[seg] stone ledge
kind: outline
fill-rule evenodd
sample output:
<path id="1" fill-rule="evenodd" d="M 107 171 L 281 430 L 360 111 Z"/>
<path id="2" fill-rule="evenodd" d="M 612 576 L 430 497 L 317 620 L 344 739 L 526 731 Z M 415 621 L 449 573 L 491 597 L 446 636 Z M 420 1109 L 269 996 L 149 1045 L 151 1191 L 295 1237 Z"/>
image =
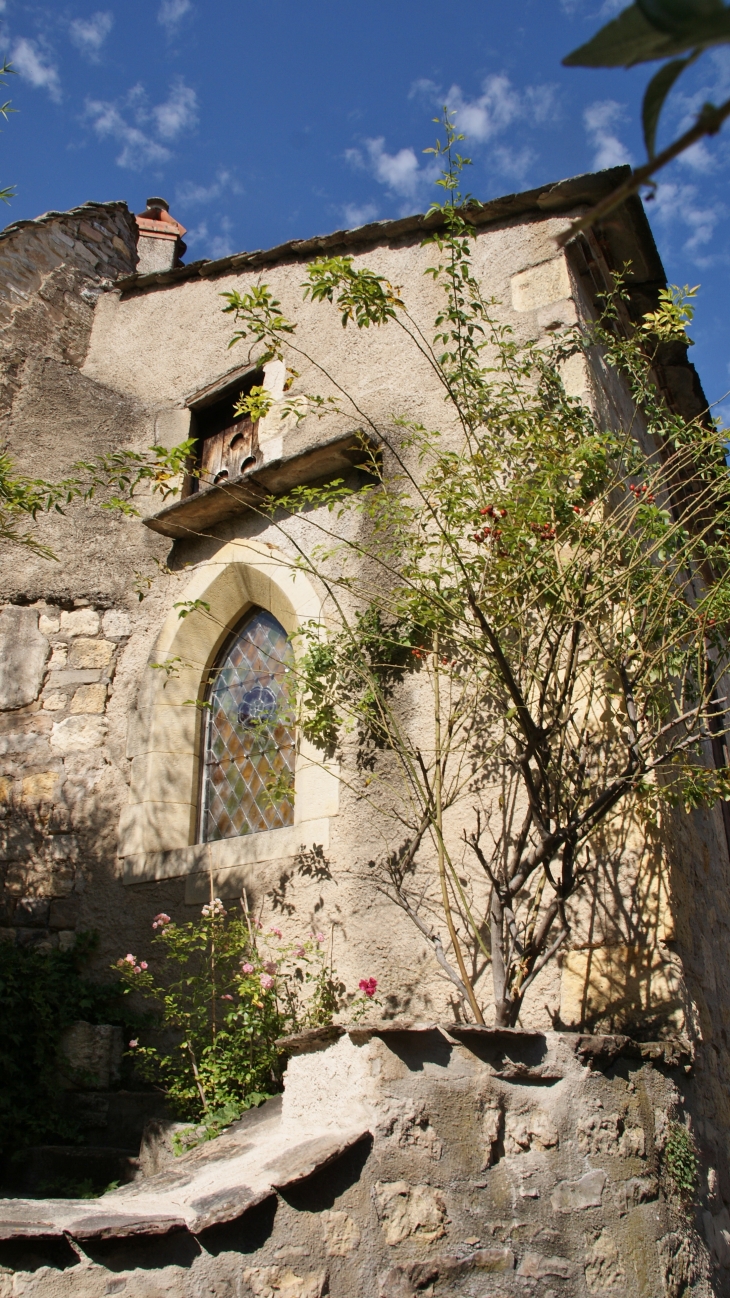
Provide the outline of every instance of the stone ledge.
<path id="1" fill-rule="evenodd" d="M 329 845 L 329 818 L 320 818 L 279 829 L 175 849 L 122 856 L 123 882 L 127 885 L 191 876 L 191 900 L 208 900 L 211 871 L 215 889 L 224 888 L 216 895 L 240 895 L 240 887 L 231 874 L 251 866 L 293 857 L 316 844 L 326 850 Z M 232 894 L 224 886 L 228 880 L 238 889 Z"/>
<path id="2" fill-rule="evenodd" d="M 349 432 L 282 456 L 221 484 L 206 487 L 142 520 L 145 526 L 163 535 L 178 539 L 196 536 L 220 523 L 262 504 L 268 497 L 281 495 L 301 485 L 348 472 L 360 466 L 366 453 L 361 434 Z"/>

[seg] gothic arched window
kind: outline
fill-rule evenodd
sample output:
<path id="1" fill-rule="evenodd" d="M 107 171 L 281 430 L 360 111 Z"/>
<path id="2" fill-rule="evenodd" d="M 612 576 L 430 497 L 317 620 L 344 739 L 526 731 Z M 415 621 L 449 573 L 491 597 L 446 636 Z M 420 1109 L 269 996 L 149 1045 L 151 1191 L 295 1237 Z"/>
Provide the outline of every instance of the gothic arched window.
<path id="1" fill-rule="evenodd" d="M 201 841 L 206 842 L 285 827 L 293 824 L 295 745 L 294 721 L 291 699 L 293 652 L 284 629 L 268 611 L 253 609 L 229 645 L 212 680 L 207 699 L 202 787 Z"/>

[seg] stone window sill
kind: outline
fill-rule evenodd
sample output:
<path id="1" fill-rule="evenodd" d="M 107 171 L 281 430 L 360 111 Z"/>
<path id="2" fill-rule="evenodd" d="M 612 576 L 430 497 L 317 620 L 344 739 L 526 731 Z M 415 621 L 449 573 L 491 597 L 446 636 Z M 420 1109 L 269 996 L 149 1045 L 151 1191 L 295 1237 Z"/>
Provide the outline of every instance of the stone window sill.
<path id="1" fill-rule="evenodd" d="M 164 851 L 148 852 L 122 857 L 123 884 L 130 885 L 183 877 L 186 881 L 185 901 L 189 904 L 210 900 L 212 880 L 214 895 L 224 898 L 239 897 L 244 886 L 249 895 L 259 896 L 270 872 L 274 882 L 282 860 L 294 858 L 316 847 L 325 851 L 329 849 L 330 817 L 324 817 L 285 828 Z"/>

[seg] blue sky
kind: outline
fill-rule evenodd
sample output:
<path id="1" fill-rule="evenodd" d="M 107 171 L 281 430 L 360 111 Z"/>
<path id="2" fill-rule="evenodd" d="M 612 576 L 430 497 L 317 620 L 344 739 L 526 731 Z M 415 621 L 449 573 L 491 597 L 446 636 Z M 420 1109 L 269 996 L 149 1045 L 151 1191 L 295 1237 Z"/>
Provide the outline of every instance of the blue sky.
<path id="1" fill-rule="evenodd" d="M 0 45 L 18 68 L 8 91 L 18 112 L 4 127 L 0 145 L 0 183 L 18 186 L 7 221 L 96 200 L 124 198 L 138 212 L 153 193 L 168 198 L 174 215 L 188 227 L 188 260 L 259 247 L 425 208 L 433 194 L 433 165 L 423 153 L 437 131 L 431 120 L 445 101 L 456 110 L 473 160 L 467 187 L 481 200 L 619 162 L 643 160 L 638 111 L 649 68 L 601 72 L 561 68 L 560 59 L 623 6 L 624 0 L 465 0 L 453 8 L 427 0 L 311 0 L 305 5 L 288 0 L 94 0 L 58 0 L 52 5 L 0 0 Z M 730 388 L 730 127 L 667 169 L 648 211 L 670 281 L 701 285 L 692 352 L 710 400 L 718 403 Z M 663 139 L 686 125 L 702 102 L 730 96 L 730 48 L 705 57 L 673 94 L 664 118 Z M 730 399 L 722 411 L 730 423 Z"/>

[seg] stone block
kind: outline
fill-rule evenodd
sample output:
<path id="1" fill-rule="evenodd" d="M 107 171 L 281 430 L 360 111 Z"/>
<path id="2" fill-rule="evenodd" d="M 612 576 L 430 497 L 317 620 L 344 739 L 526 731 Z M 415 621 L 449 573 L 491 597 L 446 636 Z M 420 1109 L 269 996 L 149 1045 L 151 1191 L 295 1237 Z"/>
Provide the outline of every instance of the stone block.
<path id="1" fill-rule="evenodd" d="M 92 714 L 103 713 L 105 708 L 107 695 L 107 687 L 105 683 L 83 684 L 75 693 L 72 700 L 70 710 L 71 714 Z"/>
<path id="2" fill-rule="evenodd" d="M 13 916 L 13 921 L 16 927 L 33 928 L 44 928 L 48 925 L 51 903 L 48 898 L 36 897 L 27 897 L 18 899 Z"/>
<path id="3" fill-rule="evenodd" d="M 147 802 L 125 807 L 120 815 L 119 836 L 119 856 L 138 856 L 149 852 L 158 853 L 188 847 L 194 837 L 196 818 L 196 807 L 191 803 L 162 803 Z M 140 878 L 128 878 L 125 871 L 125 882 L 143 881 L 147 874 Z"/>
<path id="4" fill-rule="evenodd" d="M 60 629 L 60 616 L 41 614 L 39 617 L 39 630 L 43 635 L 47 636 L 58 633 Z"/>
<path id="5" fill-rule="evenodd" d="M 586 1284 L 591 1293 L 611 1294 L 625 1290 L 626 1276 L 621 1260 L 617 1243 L 609 1231 L 604 1229 L 590 1248 L 586 1250 L 585 1270 Z"/>
<path id="6" fill-rule="evenodd" d="M 377 1181 L 372 1189 L 387 1245 L 396 1246 L 412 1236 L 427 1243 L 445 1236 L 446 1204 L 442 1191 L 429 1185 L 411 1185 L 405 1181 L 386 1183 Z"/>
<path id="7" fill-rule="evenodd" d="M 67 833 L 61 833 L 53 835 L 51 842 L 51 858 L 55 861 L 63 861 L 75 859 L 78 853 L 78 842 L 75 834 Z"/>
<path id="8" fill-rule="evenodd" d="M 62 1073 L 61 1084 L 67 1088 L 86 1090 L 108 1090 L 110 1086 L 119 1080 L 124 1043 L 121 1026 L 94 1024 L 80 1021 L 73 1024 L 62 1033 L 59 1049 L 59 1065 Z"/>
<path id="9" fill-rule="evenodd" d="M 562 1181 L 557 1184 L 551 1198 L 552 1210 L 557 1213 L 570 1213 L 593 1207 L 600 1207 L 604 1188 L 607 1178 L 606 1172 L 600 1168 L 586 1173 L 580 1178 L 574 1181 Z"/>
<path id="10" fill-rule="evenodd" d="M 12 780 L 5 777 L 0 777 L 0 802 L 9 802 L 12 794 Z"/>
<path id="11" fill-rule="evenodd" d="M 243 1273 L 243 1278 L 254 1298 L 321 1298 L 326 1291 L 327 1277 L 326 1271 L 305 1273 L 301 1275 L 284 1266 L 246 1268 Z"/>
<path id="12" fill-rule="evenodd" d="M 131 635 L 131 618 L 127 612 L 120 610 L 108 610 L 103 617 L 102 627 L 104 635 L 111 638 L 123 638 Z"/>
<path id="13" fill-rule="evenodd" d="M 81 898 L 73 894 L 67 897 L 52 900 L 50 905 L 49 926 L 52 930 L 71 930 L 76 928 L 81 905 Z"/>
<path id="14" fill-rule="evenodd" d="M 75 932 L 71 930 L 61 931 L 58 935 L 58 946 L 60 951 L 68 951 L 74 948 L 76 940 L 76 936 Z"/>
<path id="15" fill-rule="evenodd" d="M 92 639 L 79 636 L 71 646 L 68 660 L 70 668 L 83 669 L 101 669 L 107 666 L 110 661 L 115 646 L 112 641 Z"/>
<path id="16" fill-rule="evenodd" d="M 9 605 L 0 610 L 0 710 L 10 710 L 26 706 L 38 697 L 43 681 L 45 666 L 49 651 L 49 640 L 39 631 L 37 611 L 31 608 Z"/>
<path id="17" fill-rule="evenodd" d="M 361 1240 L 361 1234 L 354 1220 L 345 1211 L 325 1210 L 322 1214 L 322 1221 L 326 1251 L 329 1256 L 347 1257 L 359 1247 Z"/>
<path id="18" fill-rule="evenodd" d="M 576 1271 L 575 1265 L 565 1258 L 559 1257 L 546 1257 L 534 1252 L 528 1252 L 523 1259 L 517 1271 L 517 1276 L 536 1280 L 554 1277 L 566 1280 L 570 1278 Z"/>
<path id="19" fill-rule="evenodd" d="M 19 824 L 6 823 L 0 826 L 0 861 L 16 861 L 25 860 L 33 851 L 35 844 L 33 834 L 26 828 Z"/>
<path id="20" fill-rule="evenodd" d="M 95 683 L 99 681 L 101 674 L 100 670 L 62 670 L 58 671 L 52 670 L 49 674 L 47 681 L 48 687 L 59 688 L 70 686 L 76 686 Z"/>
<path id="21" fill-rule="evenodd" d="M 83 220 L 79 222 L 79 231 L 84 237 L 92 239 L 95 243 L 99 243 L 103 241 L 103 234 Z"/>
<path id="22" fill-rule="evenodd" d="M 63 644 L 54 645 L 48 666 L 51 671 L 60 669 L 66 666 L 68 657 L 68 646 Z"/>
<path id="23" fill-rule="evenodd" d="M 32 761 L 40 760 L 43 749 L 48 752 L 44 736 L 30 732 L 12 732 L 0 737 L 0 755 L 25 753 L 33 755 Z"/>
<path id="24" fill-rule="evenodd" d="M 102 746 L 106 737 L 107 729 L 106 723 L 100 718 L 84 716 L 72 716 L 54 724 L 50 740 L 51 747 L 61 753 L 87 752 Z"/>
<path id="25" fill-rule="evenodd" d="M 99 614 L 90 608 L 82 608 L 67 612 L 61 612 L 61 633 L 70 637 L 79 636 L 93 636 L 98 634 L 99 628 Z"/>
<path id="26" fill-rule="evenodd" d="M 37 772 L 22 779 L 22 800 L 27 803 L 34 804 L 54 801 L 58 792 L 59 773 L 55 771 Z"/>
<path id="27" fill-rule="evenodd" d="M 67 702 L 67 695 L 61 691 L 53 690 L 43 698 L 42 708 L 47 711 L 59 711 L 65 709 Z"/>
<path id="28" fill-rule="evenodd" d="M 520 312 L 534 310 L 560 300 L 571 297 L 571 286 L 564 254 L 541 263 L 513 276 L 510 281 L 513 310 Z"/>

